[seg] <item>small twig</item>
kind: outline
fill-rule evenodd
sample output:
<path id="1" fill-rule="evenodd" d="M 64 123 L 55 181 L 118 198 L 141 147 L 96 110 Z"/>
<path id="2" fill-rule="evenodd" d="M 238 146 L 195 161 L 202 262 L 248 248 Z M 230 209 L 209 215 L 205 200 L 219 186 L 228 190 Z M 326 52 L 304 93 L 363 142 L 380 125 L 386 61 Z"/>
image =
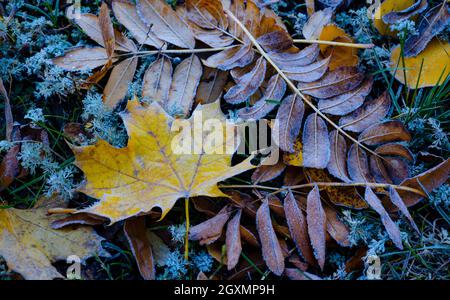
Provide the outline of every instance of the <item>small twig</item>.
<path id="1" fill-rule="evenodd" d="M 59 208 L 53 208 L 48 210 L 48 214 L 52 215 L 67 214 L 73 214 L 77 212 L 78 211 L 77 209 Z"/>
<path id="2" fill-rule="evenodd" d="M 349 43 L 339 42 L 320 40 L 319 40 L 299 39 L 294 39 L 293 42 L 296 43 L 315 44 L 320 44 L 336 46 L 348 47 L 352 48 L 365 49 L 369 49 L 374 47 L 374 44 L 365 44 Z"/>

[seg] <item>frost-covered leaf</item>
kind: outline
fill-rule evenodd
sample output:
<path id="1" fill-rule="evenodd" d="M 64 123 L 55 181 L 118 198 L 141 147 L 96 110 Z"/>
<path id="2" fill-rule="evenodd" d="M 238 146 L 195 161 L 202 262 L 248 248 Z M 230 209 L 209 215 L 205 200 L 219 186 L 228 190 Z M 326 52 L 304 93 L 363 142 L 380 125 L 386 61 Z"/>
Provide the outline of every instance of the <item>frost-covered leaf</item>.
<path id="1" fill-rule="evenodd" d="M 303 102 L 295 95 L 290 95 L 284 99 L 279 108 L 277 114 L 275 122 L 279 124 L 274 127 L 274 131 L 273 135 L 278 137 L 279 143 L 279 147 L 283 150 L 292 153 L 295 151 L 294 146 L 296 140 L 299 135 L 302 123 L 305 108 Z"/>
<path id="2" fill-rule="evenodd" d="M 311 242 L 312 247 L 314 250 L 314 255 L 318 261 L 319 266 L 323 269 L 325 262 L 326 240 L 326 215 L 321 203 L 320 195 L 319 190 L 316 185 L 309 193 L 307 197 L 307 216 L 308 232 Z"/>
<path id="3" fill-rule="evenodd" d="M 328 130 L 325 122 L 317 113 L 313 113 L 306 119 L 303 132 L 302 145 L 303 143 L 303 166 L 310 168 L 322 169 L 326 168 L 330 159 L 330 141 L 328 135 Z"/>
<path id="4" fill-rule="evenodd" d="M 199 240 L 201 245 L 207 245 L 211 244 L 222 236 L 223 228 L 229 219 L 231 215 L 231 209 L 229 206 L 225 206 L 217 215 L 197 225 L 190 228 L 189 233 L 189 240 Z"/>
<path id="5" fill-rule="evenodd" d="M 162 57 L 151 64 L 145 73 L 143 81 L 142 96 L 149 99 L 153 101 L 157 101 L 161 106 L 165 107 L 167 105 L 171 83 L 172 83 L 172 65 L 170 60 L 166 57 Z"/>
<path id="6" fill-rule="evenodd" d="M 321 33 L 324 26 L 331 22 L 331 19 L 333 15 L 333 10 L 330 8 L 326 8 L 326 9 L 318 11 L 311 15 L 307 22 L 304 26 L 302 30 L 303 36 L 307 39 L 318 39 Z"/>
<path id="7" fill-rule="evenodd" d="M 106 106 L 113 108 L 127 95 L 129 85 L 133 80 L 136 70 L 138 62 L 138 57 L 133 57 L 123 61 L 114 67 L 108 80 L 108 82 L 104 89 L 103 95 L 103 99 Z"/>
<path id="8" fill-rule="evenodd" d="M 403 20 L 405 20 L 426 10 L 428 6 L 428 1 L 426 0 L 417 0 L 414 4 L 407 8 L 403 10 L 399 11 L 393 11 L 386 14 L 382 16 L 382 19 L 384 23 L 389 24 L 394 24 Z"/>
<path id="9" fill-rule="evenodd" d="M 232 269 L 237 265 L 242 251 L 240 223 L 242 211 L 239 209 L 236 213 L 227 224 L 226 235 L 227 261 L 227 265 L 228 271 Z"/>
<path id="10" fill-rule="evenodd" d="M 333 130 L 335 131 L 330 132 L 329 136 L 330 144 L 330 159 L 327 168 L 330 174 L 341 180 L 345 182 L 349 182 L 351 181 L 348 175 L 347 168 L 347 146 L 345 138 L 339 134 L 337 130 Z"/>
<path id="11" fill-rule="evenodd" d="M 407 130 L 402 122 L 398 121 L 387 121 L 382 123 L 376 124 L 371 126 L 366 129 L 359 135 L 358 140 L 368 145 L 377 145 L 390 142 L 398 141 L 409 142 L 411 139 L 411 135 Z"/>

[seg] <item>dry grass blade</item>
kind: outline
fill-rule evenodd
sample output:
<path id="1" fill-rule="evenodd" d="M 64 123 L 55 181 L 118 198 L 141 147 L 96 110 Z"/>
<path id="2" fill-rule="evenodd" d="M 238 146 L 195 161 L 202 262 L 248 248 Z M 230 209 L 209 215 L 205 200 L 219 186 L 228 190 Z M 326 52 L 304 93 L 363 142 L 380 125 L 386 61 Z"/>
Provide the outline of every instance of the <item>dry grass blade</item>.
<path id="1" fill-rule="evenodd" d="M 381 203 L 380 199 L 377 197 L 370 187 L 366 187 L 365 195 L 365 199 L 372 209 L 374 209 L 380 216 L 383 224 L 389 236 L 394 243 L 396 247 L 402 250 L 403 249 L 401 235 L 400 231 L 396 224 L 392 220 Z"/>
<path id="2" fill-rule="evenodd" d="M 284 99 L 278 110 L 275 123 L 279 123 L 274 126 L 273 136 L 278 136 L 279 143 L 279 147 L 284 151 L 292 153 L 295 151 L 294 146 L 295 141 L 298 136 L 300 132 L 302 122 L 304 113 L 304 105 L 302 101 L 295 95 L 290 95 Z"/>
<path id="3" fill-rule="evenodd" d="M 139 271 L 142 277 L 146 280 L 155 280 L 155 267 L 151 245 L 146 234 L 145 217 L 137 217 L 137 218 L 129 219 L 125 221 L 124 228 L 124 232 L 127 239 L 130 245 L 131 250 L 136 260 Z"/>
<path id="4" fill-rule="evenodd" d="M 321 203 L 319 189 L 316 185 L 309 193 L 307 197 L 307 216 L 308 232 L 314 252 L 315 257 L 318 261 L 320 268 L 323 270 L 325 262 L 326 240 L 326 215 Z"/>
<path id="5" fill-rule="evenodd" d="M 411 136 L 401 121 L 387 121 L 382 123 L 376 124 L 371 126 L 366 129 L 359 135 L 358 140 L 368 145 L 377 145 L 390 142 L 399 141 L 409 142 L 411 140 Z"/>
<path id="6" fill-rule="evenodd" d="M 228 222 L 226 232 L 226 238 L 227 260 L 227 269 L 230 270 L 234 268 L 237 264 L 239 260 L 242 250 L 241 238 L 240 229 L 240 222 L 242 211 L 239 209 L 232 219 Z"/>
<path id="7" fill-rule="evenodd" d="M 142 96 L 151 100 L 156 101 L 160 103 L 162 107 L 166 106 L 168 101 L 170 86 L 172 82 L 172 66 L 171 61 L 164 56 L 152 63 L 146 71 L 143 79 Z"/>
<path id="8" fill-rule="evenodd" d="M 312 168 L 322 169 L 326 168 L 330 159 L 330 141 L 328 135 L 328 130 L 326 124 L 321 117 L 319 117 L 317 113 L 313 113 L 306 119 L 303 132 L 302 145 L 303 143 L 303 164 L 305 167 Z"/>
<path id="9" fill-rule="evenodd" d="M 123 61 L 113 68 L 107 84 L 104 89 L 103 96 L 103 100 L 106 106 L 112 108 L 116 107 L 119 102 L 124 99 L 128 92 L 128 86 L 133 80 L 136 70 L 138 62 L 138 57 L 133 57 Z"/>
<path id="10" fill-rule="evenodd" d="M 347 162 L 346 164 L 347 156 L 347 145 L 345 140 L 343 136 L 339 135 L 339 133 L 335 130 L 330 133 L 329 137 L 330 143 L 330 159 L 326 169 L 330 172 L 330 174 L 343 181 L 349 183 L 351 181 L 348 175 L 347 168 Z"/>
<path id="11" fill-rule="evenodd" d="M 269 207 L 268 201 L 269 200 L 265 199 L 262 204 L 259 208 L 256 215 L 256 223 L 259 236 L 261 243 L 263 257 L 268 267 L 274 274 L 279 276 L 283 273 L 285 265 L 284 260 L 285 259 L 278 239 L 276 235 L 272 224 Z"/>

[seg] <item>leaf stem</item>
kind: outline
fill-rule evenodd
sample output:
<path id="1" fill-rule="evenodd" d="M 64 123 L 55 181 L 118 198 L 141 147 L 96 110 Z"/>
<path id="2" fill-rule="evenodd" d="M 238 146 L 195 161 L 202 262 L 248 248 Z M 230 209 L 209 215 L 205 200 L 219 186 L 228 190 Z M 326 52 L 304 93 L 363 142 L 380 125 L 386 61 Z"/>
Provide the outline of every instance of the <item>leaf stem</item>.
<path id="1" fill-rule="evenodd" d="M 185 260 L 188 261 L 189 255 L 189 230 L 190 224 L 189 205 L 189 198 L 185 198 L 185 207 L 186 221 L 186 225 L 185 244 L 185 250 L 184 257 L 185 255 Z"/>
<path id="2" fill-rule="evenodd" d="M 374 47 L 374 44 L 364 44 L 350 43 L 338 42 L 322 40 L 318 40 L 300 39 L 294 39 L 293 42 L 296 43 L 315 44 L 320 44 L 336 46 L 348 47 L 352 48 L 365 49 L 369 49 Z"/>

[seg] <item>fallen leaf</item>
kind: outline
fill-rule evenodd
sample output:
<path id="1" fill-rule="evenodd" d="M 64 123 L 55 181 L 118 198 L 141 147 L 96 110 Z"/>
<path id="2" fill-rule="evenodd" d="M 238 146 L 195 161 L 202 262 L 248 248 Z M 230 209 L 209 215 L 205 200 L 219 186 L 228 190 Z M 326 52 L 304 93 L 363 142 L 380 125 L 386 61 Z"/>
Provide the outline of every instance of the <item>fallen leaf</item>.
<path id="1" fill-rule="evenodd" d="M 218 239 L 219 239 L 222 234 L 223 228 L 229 219 L 231 214 L 231 210 L 229 206 L 225 206 L 217 215 L 210 219 L 197 225 L 190 228 L 189 233 L 189 240 L 196 240 L 200 241 L 200 245 L 208 245 L 214 243 Z"/>
<path id="2" fill-rule="evenodd" d="M 111 60 L 113 56 L 115 49 L 115 34 L 112 22 L 110 16 L 110 12 L 108 6 L 105 2 L 102 2 L 100 9 L 99 17 L 98 19 L 102 37 L 103 43 L 104 46 L 109 59 Z"/>
<path id="3" fill-rule="evenodd" d="M 347 146 L 345 138 L 339 134 L 337 130 L 333 130 L 335 131 L 330 132 L 329 136 L 330 144 L 330 159 L 327 168 L 330 174 L 346 183 L 352 182 L 351 181 L 348 175 L 347 168 Z"/>
<path id="4" fill-rule="evenodd" d="M 271 219 L 269 207 L 267 199 L 265 199 L 260 207 L 257 212 L 256 217 L 256 223 L 259 236 L 261 243 L 263 257 L 268 267 L 274 274 L 279 276 L 283 273 L 285 265 L 284 262 L 284 258 L 281 247 L 274 230 Z"/>
<path id="5" fill-rule="evenodd" d="M 326 216 L 326 225 L 327 231 L 338 244 L 343 247 L 350 247 L 351 245 L 349 238 L 350 232 L 346 225 L 340 220 L 337 214 L 336 210 L 335 210 L 328 206 L 324 206 L 323 208 L 325 212 Z"/>
<path id="6" fill-rule="evenodd" d="M 373 125 L 364 130 L 358 137 L 358 141 L 366 144 L 371 146 L 391 142 L 398 141 L 409 142 L 411 139 L 411 135 L 407 130 L 402 122 L 398 121 L 387 121 L 377 124 Z"/>
<path id="7" fill-rule="evenodd" d="M 287 277 L 292 280 L 322 280 L 322 278 L 321 278 L 316 275 L 306 272 L 300 270 L 295 268 L 286 268 L 285 273 Z"/>
<path id="8" fill-rule="evenodd" d="M 19 174 L 20 172 L 20 163 L 17 157 L 21 149 L 20 145 L 15 145 L 7 151 L 7 152 L 0 164 L 0 192 L 8 188 Z"/>
<path id="9" fill-rule="evenodd" d="M 255 169 L 255 172 L 253 173 L 251 178 L 253 183 L 256 184 L 265 182 L 270 181 L 281 175 L 281 173 L 285 170 L 286 166 L 283 162 L 284 161 L 280 161 L 273 165 L 263 165 Z"/>
<path id="10" fill-rule="evenodd" d="M 120 101 L 124 99 L 128 92 L 128 88 L 130 83 L 132 83 L 136 70 L 138 62 L 138 57 L 133 57 L 123 61 L 113 68 L 107 84 L 104 89 L 103 96 L 103 100 L 106 106 L 111 108 L 115 108 Z"/>
<path id="11" fill-rule="evenodd" d="M 287 71 L 292 70 L 312 64 L 318 57 L 320 52 L 319 46 L 316 44 L 308 46 L 301 50 L 297 48 L 291 48 L 290 50 L 282 52 L 269 52 L 268 54 L 271 58 L 281 70 L 285 70 Z"/>
<path id="12" fill-rule="evenodd" d="M 302 66 L 295 68 L 290 67 L 288 70 L 284 69 L 283 71 L 288 78 L 295 81 L 308 82 L 312 82 L 317 80 L 321 78 L 325 74 L 329 67 L 331 56 L 329 55 L 325 58 L 317 61 L 309 65 Z"/>
<path id="13" fill-rule="evenodd" d="M 369 166 L 369 159 L 365 150 L 354 144 L 350 148 L 348 154 L 347 161 L 347 165 L 348 173 L 351 179 L 356 182 L 373 182 L 375 181 L 370 171 Z"/>
<path id="14" fill-rule="evenodd" d="M 386 24 L 383 20 L 383 16 L 390 13 L 395 12 L 402 11 L 410 7 L 414 4 L 416 0 L 405 0 L 401 1 L 393 0 L 384 0 L 381 5 L 377 6 L 374 12 L 373 17 L 373 24 L 380 34 L 384 35 L 395 36 L 396 33 L 389 29 L 389 24 Z"/>
<path id="15" fill-rule="evenodd" d="M 372 209 L 374 209 L 380 216 L 383 224 L 389 236 L 394 243 L 396 247 L 401 250 L 403 249 L 401 235 L 400 231 L 396 224 L 392 220 L 382 205 L 380 200 L 375 194 L 370 187 L 366 187 L 365 194 L 365 199 Z"/>
<path id="16" fill-rule="evenodd" d="M 321 33 L 324 26 L 331 22 L 331 19 L 333 15 L 333 10 L 330 8 L 326 8 L 326 9 L 318 11 L 312 14 L 309 18 L 302 30 L 303 36 L 307 39 L 315 40 L 319 38 Z"/>
<path id="17" fill-rule="evenodd" d="M 404 158 L 410 161 L 414 161 L 414 159 L 413 155 L 409 149 L 404 146 L 400 144 L 393 143 L 389 143 L 380 146 L 375 149 L 375 153 L 376 153 L 380 155 L 399 156 Z"/>
<path id="18" fill-rule="evenodd" d="M 68 226 L 77 225 L 85 225 L 94 226 L 101 225 L 107 222 L 108 221 L 104 218 L 89 214 L 85 213 L 80 213 L 76 214 L 70 215 L 62 219 L 59 219 L 51 223 L 51 228 L 54 229 L 60 229 L 64 228 Z"/>
<path id="19" fill-rule="evenodd" d="M 197 154 L 185 155 L 176 155 L 172 146 L 179 143 L 184 145 L 186 138 L 190 141 L 191 136 L 184 138 L 182 133 L 170 132 L 170 125 L 173 119 L 168 116 L 156 102 L 146 107 L 140 105 L 137 100 L 128 101 L 127 112 L 121 115 L 130 136 L 127 147 L 119 149 L 113 147 L 103 140 L 92 146 L 81 147 L 71 146 L 75 154 L 76 164 L 86 175 L 86 182 L 80 191 L 101 201 L 81 211 L 107 217 L 114 223 L 142 213 L 148 212 L 155 206 L 161 208 L 163 218 L 178 199 L 197 196 L 228 197 L 217 188 L 217 183 L 235 175 L 254 168 L 250 163 L 252 157 L 231 168 L 231 155 L 221 154 L 208 154 L 202 149 L 198 150 Z M 235 125 L 225 122 L 225 117 L 221 111 L 219 101 L 205 106 L 198 106 L 194 114 L 199 114 L 203 121 L 211 118 L 220 120 L 223 127 L 222 135 Z M 220 136 L 204 132 L 195 125 L 196 134 L 203 136 L 203 140 L 217 140 Z M 236 137 L 226 135 L 216 149 L 223 147 Z M 186 122 L 193 122 L 195 115 Z M 101 172 L 101 177 L 97 176 Z"/>
<path id="20" fill-rule="evenodd" d="M 302 100 L 298 99 L 296 95 L 290 95 L 283 100 L 278 110 L 272 135 L 275 137 L 278 137 L 279 144 L 278 146 L 284 151 L 292 153 L 295 151 L 294 144 L 296 140 L 299 135 L 303 118 L 305 108 Z"/>
<path id="21" fill-rule="evenodd" d="M 407 8 L 403 10 L 390 12 L 382 16 L 382 19 L 384 23 L 389 24 L 394 24 L 403 20 L 405 20 L 426 10 L 428 6 L 428 1 L 426 0 L 417 0 L 414 4 Z"/>
<path id="22" fill-rule="evenodd" d="M 417 233 L 421 233 L 420 232 L 417 226 L 409 212 L 406 206 L 395 188 L 391 187 L 390 186 L 389 193 L 389 197 L 391 201 L 402 213 L 408 220 L 413 228 Z"/>
<path id="23" fill-rule="evenodd" d="M 359 62 L 357 49 L 352 47 L 334 46 L 322 44 L 320 47 L 321 53 L 326 57 L 330 57 L 329 70 L 332 71 L 340 67 L 346 66 L 351 67 L 357 66 Z M 347 43 L 354 43 L 353 39 L 342 29 L 335 24 L 327 24 L 323 29 L 321 33 L 319 38 L 320 40 Z"/>
<path id="24" fill-rule="evenodd" d="M 143 79 L 142 96 L 149 99 L 153 101 L 157 101 L 163 107 L 167 106 L 171 82 L 172 84 L 172 65 L 169 59 L 164 56 L 152 63 L 146 71 Z"/>
<path id="25" fill-rule="evenodd" d="M 325 242 L 326 230 L 326 215 L 322 206 L 320 196 L 319 190 L 316 185 L 309 193 L 307 197 L 307 216 L 306 216 L 308 227 L 308 232 L 311 242 L 312 247 L 314 250 L 314 255 L 316 258 L 321 269 L 323 270 L 325 262 L 325 256 L 326 246 Z"/>
<path id="26" fill-rule="evenodd" d="M 248 65 L 253 61 L 254 57 L 254 51 L 250 43 L 247 45 L 241 45 L 232 47 L 228 49 L 222 51 L 209 57 L 204 62 L 205 65 L 211 68 L 217 68 L 221 70 L 226 71 L 233 69 L 237 67 L 244 67 Z"/>
<path id="27" fill-rule="evenodd" d="M 319 117 L 317 113 L 314 113 L 307 117 L 304 127 L 302 140 L 303 148 L 303 167 L 322 169 L 326 168 L 330 159 L 330 141 L 328 136 L 328 132 L 326 124 L 321 117 Z"/>
<path id="28" fill-rule="evenodd" d="M 384 164 L 389 175 L 389 176 L 394 184 L 399 184 L 404 180 L 410 177 L 410 170 L 408 165 L 407 162 L 403 159 L 399 157 L 384 157 Z"/>
<path id="29" fill-rule="evenodd" d="M 342 117 L 339 122 L 339 126 L 344 129 L 348 131 L 356 132 L 360 132 L 383 119 L 388 113 L 391 105 L 391 100 L 389 95 L 387 91 L 386 91 L 377 98 L 367 101 L 359 108 L 349 115 Z"/>
<path id="30" fill-rule="evenodd" d="M 68 51 L 62 56 L 53 59 L 52 62 L 56 65 L 66 70 L 71 71 L 86 71 L 94 69 L 104 65 L 108 62 L 108 57 L 107 53 L 105 49 L 101 47 L 83 47 L 81 48 L 76 48 Z"/>
<path id="31" fill-rule="evenodd" d="M 205 67 L 200 83 L 197 90 L 197 94 L 195 99 L 195 103 L 200 104 L 207 104 L 212 103 L 218 100 L 221 96 L 223 92 L 225 86 L 228 80 L 228 72 L 222 71 L 221 70 L 207 67 Z"/>
<path id="32" fill-rule="evenodd" d="M 296 185 L 305 180 L 305 176 L 301 168 L 292 166 L 288 166 L 286 169 L 285 175 L 283 181 L 283 185 L 286 186 L 291 186 Z"/>
<path id="33" fill-rule="evenodd" d="M 240 224 L 242 210 L 238 210 L 232 219 L 228 222 L 226 231 L 226 235 L 227 261 L 227 269 L 230 270 L 234 268 L 238 263 L 242 250 Z"/>
<path id="34" fill-rule="evenodd" d="M 296 167 L 302 167 L 303 165 L 303 149 L 302 138 L 298 137 L 294 143 L 294 152 L 290 153 L 289 152 L 283 153 L 283 160 L 286 165 Z"/>
<path id="35" fill-rule="evenodd" d="M 369 161 L 370 171 L 374 178 L 376 182 L 380 183 L 384 183 L 391 184 L 393 183 L 387 170 L 386 167 L 383 162 L 383 157 L 378 157 L 374 155 L 370 155 Z"/>

